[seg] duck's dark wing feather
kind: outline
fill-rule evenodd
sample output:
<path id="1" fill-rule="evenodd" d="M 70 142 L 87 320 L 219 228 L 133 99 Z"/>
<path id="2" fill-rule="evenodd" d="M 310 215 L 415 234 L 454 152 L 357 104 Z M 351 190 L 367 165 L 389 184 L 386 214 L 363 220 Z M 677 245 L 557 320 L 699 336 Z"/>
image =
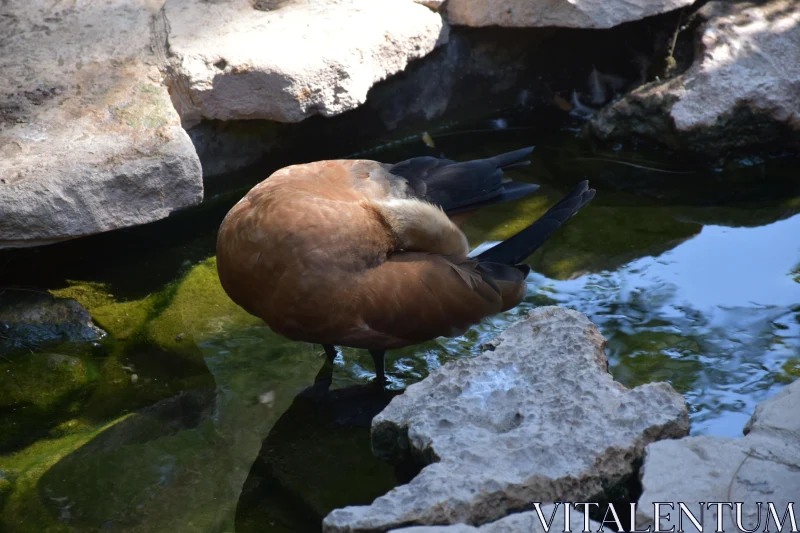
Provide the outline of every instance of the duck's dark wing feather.
<path id="1" fill-rule="evenodd" d="M 422 157 L 414 158 L 386 167 L 390 173 L 405 178 L 411 188 L 419 198 L 441 206 L 444 211 L 451 214 L 501 202 L 513 200 L 534 192 L 540 186 L 532 184 L 504 181 L 503 170 L 525 165 L 530 162 L 521 160 L 532 152 L 533 146 L 489 158 L 462 162 L 431 157 Z"/>

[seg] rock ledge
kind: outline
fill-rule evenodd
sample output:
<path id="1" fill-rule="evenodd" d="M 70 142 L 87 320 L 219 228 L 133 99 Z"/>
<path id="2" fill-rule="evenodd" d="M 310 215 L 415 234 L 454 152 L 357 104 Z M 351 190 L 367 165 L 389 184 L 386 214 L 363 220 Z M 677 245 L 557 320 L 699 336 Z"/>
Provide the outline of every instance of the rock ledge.
<path id="1" fill-rule="evenodd" d="M 424 56 L 448 40 L 448 29 L 438 14 L 410 0 L 389 0 L 382 2 L 379 10 L 370 0 L 326 0 L 318 2 L 284 3 L 274 10 L 255 10 L 250 0 L 211 2 L 200 0 L 168 0 L 164 8 L 169 43 L 171 83 L 177 107 L 186 126 L 192 125 L 202 118 L 223 120 L 266 119 L 281 122 L 298 122 L 313 115 L 333 116 L 363 104 L 373 84 L 404 69 L 409 61 Z"/>
<path id="2" fill-rule="evenodd" d="M 375 531 L 416 524 L 482 524 L 529 507 L 531 501 L 593 501 L 634 473 L 646 445 L 659 439 L 678 438 L 688 434 L 688 416 L 684 399 L 665 383 L 648 384 L 629 390 L 613 380 L 607 369 L 604 338 L 584 314 L 556 307 L 542 307 L 503 333 L 493 351 L 445 365 L 421 382 L 411 386 L 372 421 L 373 451 L 380 457 L 394 461 L 412 458 L 427 465 L 412 481 L 375 500 L 372 505 L 336 509 L 323 520 L 325 532 Z"/>

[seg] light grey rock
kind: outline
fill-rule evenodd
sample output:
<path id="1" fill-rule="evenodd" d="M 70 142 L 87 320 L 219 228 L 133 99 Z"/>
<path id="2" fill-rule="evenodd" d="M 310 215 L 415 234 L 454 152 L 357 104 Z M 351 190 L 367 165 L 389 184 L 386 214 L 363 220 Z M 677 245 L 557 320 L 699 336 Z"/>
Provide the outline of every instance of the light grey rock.
<path id="1" fill-rule="evenodd" d="M 439 11 L 445 3 L 445 0 L 414 0 L 414 1 L 431 9 L 434 11 Z"/>
<path id="2" fill-rule="evenodd" d="M 522 533 L 546 533 L 546 529 L 542 527 L 542 520 L 535 510 L 510 515 L 498 521 L 489 523 L 479 527 L 470 526 L 465 524 L 426 526 L 415 526 L 393 530 L 393 532 L 401 533 Z M 550 523 L 548 530 L 554 533 L 566 531 L 580 532 L 584 530 L 585 522 L 585 515 L 571 507 L 569 511 L 569 528 L 565 527 L 566 523 L 564 512 L 564 506 L 550 505 L 541 505 L 542 517 L 546 523 Z M 598 522 L 590 519 L 588 528 L 592 531 L 599 531 L 601 526 Z"/>
<path id="3" fill-rule="evenodd" d="M 759 531 L 764 531 L 768 517 L 770 531 L 791 531 L 792 524 L 788 517 L 782 528 L 777 528 L 767 503 L 773 503 L 780 521 L 792 501 L 796 523 L 800 527 L 800 444 L 800 381 L 796 381 L 771 398 L 759 404 L 745 429 L 747 436 L 739 439 L 711 436 L 688 437 L 680 440 L 656 442 L 647 446 L 642 472 L 643 493 L 638 503 L 636 520 L 638 526 L 655 525 L 654 502 L 671 502 L 674 509 L 661 507 L 662 516 L 670 513 L 670 519 L 661 519 L 662 529 L 668 529 L 673 525 L 678 529 L 679 502 L 684 502 L 694 517 L 700 520 L 700 502 L 742 502 L 742 526 L 752 531 L 760 521 Z M 741 531 L 736 522 L 736 509 L 722 507 L 722 523 L 725 531 Z M 718 515 L 716 506 L 703 508 L 704 531 L 716 530 Z M 683 529 L 688 532 L 699 531 L 684 513 L 682 517 Z M 762 503 L 761 516 L 759 520 L 757 501 Z"/>
<path id="4" fill-rule="evenodd" d="M 4 3 L 0 26 L 0 213 L 0 247 L 37 245 L 137 225 L 161 219 L 178 209 L 201 202 L 203 191 L 200 163 L 172 105 L 151 49 L 150 28 L 152 10 L 138 0 L 110 0 L 106 2 L 58 3 L 38 1 Z"/>
<path id="5" fill-rule="evenodd" d="M 482 524 L 527 507 L 531 501 L 592 501 L 634 473 L 648 443 L 665 438 L 680 438 L 689 432 L 688 416 L 684 399 L 665 383 L 648 384 L 629 390 L 613 380 L 607 369 L 604 338 L 584 314 L 556 307 L 542 307 L 503 333 L 495 350 L 447 364 L 408 389 L 372 421 L 373 450 L 377 456 L 397 462 L 412 457 L 427 466 L 407 485 L 399 486 L 367 506 L 348 507 L 331 512 L 322 524 L 326 532 L 378 531 L 408 525 L 465 523 Z"/>
<path id="6" fill-rule="evenodd" d="M 580 0 L 546 0 L 542 1 L 520 0 L 509 0 L 499 5 L 491 0 L 449 0 L 446 5 L 447 19 L 451 24 L 471 26 L 534 27 L 605 28 L 667 12 L 692 4 L 695 0 L 626 0 L 612 1 Z"/>
<path id="7" fill-rule="evenodd" d="M 370 88 L 377 82 L 404 69 L 410 60 L 424 56 L 448 39 L 448 29 L 439 15 L 411 0 L 392 0 L 381 3 L 379 10 L 371 0 L 326 0 L 290 3 L 273 10 L 255 10 L 250 0 L 215 2 L 199 0 L 168 0 L 164 9 L 169 45 L 170 81 L 176 106 L 186 126 L 193 125 L 203 118 L 224 120 L 247 119 L 265 119 L 283 122 L 298 122 L 312 115 L 334 116 L 363 104 Z"/>
<path id="8" fill-rule="evenodd" d="M 718 152 L 737 147 L 770 143 L 800 145 L 800 3 L 793 0 L 772 0 L 755 5 L 749 2 L 712 2 L 703 7 L 698 14 L 707 21 L 698 28 L 699 49 L 693 65 L 683 74 L 664 82 L 654 82 L 640 87 L 603 110 L 591 123 L 593 133 L 605 139 L 623 139 L 632 135 L 638 135 L 673 146 L 701 152 Z"/>

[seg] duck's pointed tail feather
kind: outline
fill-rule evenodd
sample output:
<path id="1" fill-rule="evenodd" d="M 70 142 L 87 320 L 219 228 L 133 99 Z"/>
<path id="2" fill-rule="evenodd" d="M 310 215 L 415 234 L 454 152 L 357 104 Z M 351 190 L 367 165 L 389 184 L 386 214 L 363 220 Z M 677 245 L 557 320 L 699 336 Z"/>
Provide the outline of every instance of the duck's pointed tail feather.
<path id="1" fill-rule="evenodd" d="M 490 162 L 497 168 L 505 169 L 514 168 L 530 164 L 530 161 L 522 161 L 522 159 L 532 153 L 535 148 L 531 146 L 502 154 L 487 159 L 485 160 Z"/>
<path id="2" fill-rule="evenodd" d="M 388 169 L 391 173 L 406 178 L 413 190 L 418 191 L 421 198 L 441 207 L 448 215 L 502 202 L 514 200 L 538 190 L 538 185 L 505 181 L 502 171 L 530 164 L 524 158 L 533 151 L 534 147 L 528 147 L 488 158 L 463 162 L 427 157 L 414 158 L 393 165 Z"/>
<path id="3" fill-rule="evenodd" d="M 588 181 L 583 181 L 569 194 L 552 207 L 541 217 L 533 223 L 513 236 L 475 257 L 477 261 L 513 265 L 520 263 L 537 249 L 561 226 L 594 198 L 595 190 L 589 188 Z"/>

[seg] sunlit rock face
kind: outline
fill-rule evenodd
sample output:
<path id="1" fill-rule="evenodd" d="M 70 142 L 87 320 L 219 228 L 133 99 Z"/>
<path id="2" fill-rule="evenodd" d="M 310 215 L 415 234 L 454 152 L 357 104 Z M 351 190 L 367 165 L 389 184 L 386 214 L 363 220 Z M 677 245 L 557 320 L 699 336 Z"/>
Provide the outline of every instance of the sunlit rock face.
<path id="1" fill-rule="evenodd" d="M 201 202 L 203 191 L 200 163 L 187 134 L 183 130 L 161 78 L 151 46 L 150 31 L 151 10 L 136 0 L 111 0 L 107 2 L 56 3 L 40 1 L 4 3 L 0 27 L 0 179 L 0 247 L 36 245 L 150 222 L 167 217 L 171 212 Z"/>
<path id="2" fill-rule="evenodd" d="M 378 10 L 370 0 L 335 0 L 315 2 L 283 2 L 274 9 L 256 9 L 250 0 L 211 2 L 199 0 L 170 0 L 165 4 L 163 28 L 168 34 L 171 80 L 176 105 L 186 126 L 204 119 L 265 119 L 283 122 L 298 122 L 312 115 L 334 116 L 363 104 L 372 84 L 404 69 L 409 61 L 426 55 L 448 39 L 448 31 L 439 15 L 411 0 L 383 2 Z"/>
<path id="3" fill-rule="evenodd" d="M 692 4 L 695 0 L 661 0 L 607 1 L 603 2 L 595 0 L 550 0 L 542 1 L 516 0 L 504 2 L 500 5 L 490 0 L 449 0 L 446 7 L 447 19 L 451 24 L 477 27 L 482 26 L 525 27 L 561 27 L 595 29 L 608 28 L 624 23 L 667 12 Z"/>
<path id="4" fill-rule="evenodd" d="M 474 358 L 448 363 L 398 397 L 372 422 L 373 452 L 384 459 L 401 462 L 410 458 L 427 466 L 409 484 L 398 487 L 367 506 L 349 507 L 331 512 L 324 521 L 324 531 L 374 531 L 414 524 L 486 523 L 528 506 L 531 501 L 595 501 L 634 473 L 648 443 L 665 438 L 678 438 L 689 433 L 688 415 L 684 399 L 665 383 L 650 383 L 630 390 L 615 382 L 608 372 L 604 338 L 584 314 L 556 307 L 541 307 L 500 335 L 493 349 Z"/>
<path id="5" fill-rule="evenodd" d="M 497 521 L 477 527 L 464 524 L 425 526 L 415 526 L 394 530 L 390 533 L 516 533 L 522 532 L 531 533 L 542 533 L 570 531 L 583 531 L 585 526 L 585 517 L 583 513 L 573 510 L 569 511 L 569 522 L 568 524 L 561 505 L 541 505 L 542 518 L 550 525 L 545 529 L 536 511 L 516 513 Z M 588 522 L 590 526 L 589 531 L 602 531 L 601 524 L 590 519 Z"/>
<path id="6" fill-rule="evenodd" d="M 770 143 L 800 147 L 800 59 L 797 52 L 800 47 L 800 4 L 793 0 L 773 0 L 756 5 L 748 2 L 710 2 L 697 13 L 707 21 L 699 27 L 697 39 L 699 46 L 693 65 L 681 75 L 664 82 L 655 82 L 642 86 L 604 109 L 591 123 L 592 130 L 597 136 L 607 139 L 623 139 L 636 135 L 675 147 L 701 152 L 717 153 L 732 148 Z"/>
<path id="7" fill-rule="evenodd" d="M 744 430 L 747 436 L 738 439 L 714 436 L 689 437 L 675 441 L 653 443 L 646 448 L 642 480 L 644 490 L 637 508 L 637 526 L 655 525 L 654 502 L 672 502 L 675 512 L 664 506 L 662 515 L 671 514 L 670 519 L 661 519 L 661 529 L 669 529 L 673 524 L 689 532 L 695 532 L 699 530 L 679 507 L 678 502 L 686 502 L 687 510 L 698 520 L 702 519 L 706 530 L 717 525 L 718 509 L 714 505 L 701 512 L 698 502 L 741 502 L 741 524 L 748 530 L 764 530 L 791 531 L 792 523 L 787 516 L 782 528 L 775 524 L 768 504 L 773 503 L 779 521 L 800 490 L 800 415 L 800 381 L 796 381 L 771 398 L 759 404 Z M 734 521 L 738 511 L 721 506 L 724 530 L 739 531 Z M 763 506 L 759 515 L 758 501 Z"/>

